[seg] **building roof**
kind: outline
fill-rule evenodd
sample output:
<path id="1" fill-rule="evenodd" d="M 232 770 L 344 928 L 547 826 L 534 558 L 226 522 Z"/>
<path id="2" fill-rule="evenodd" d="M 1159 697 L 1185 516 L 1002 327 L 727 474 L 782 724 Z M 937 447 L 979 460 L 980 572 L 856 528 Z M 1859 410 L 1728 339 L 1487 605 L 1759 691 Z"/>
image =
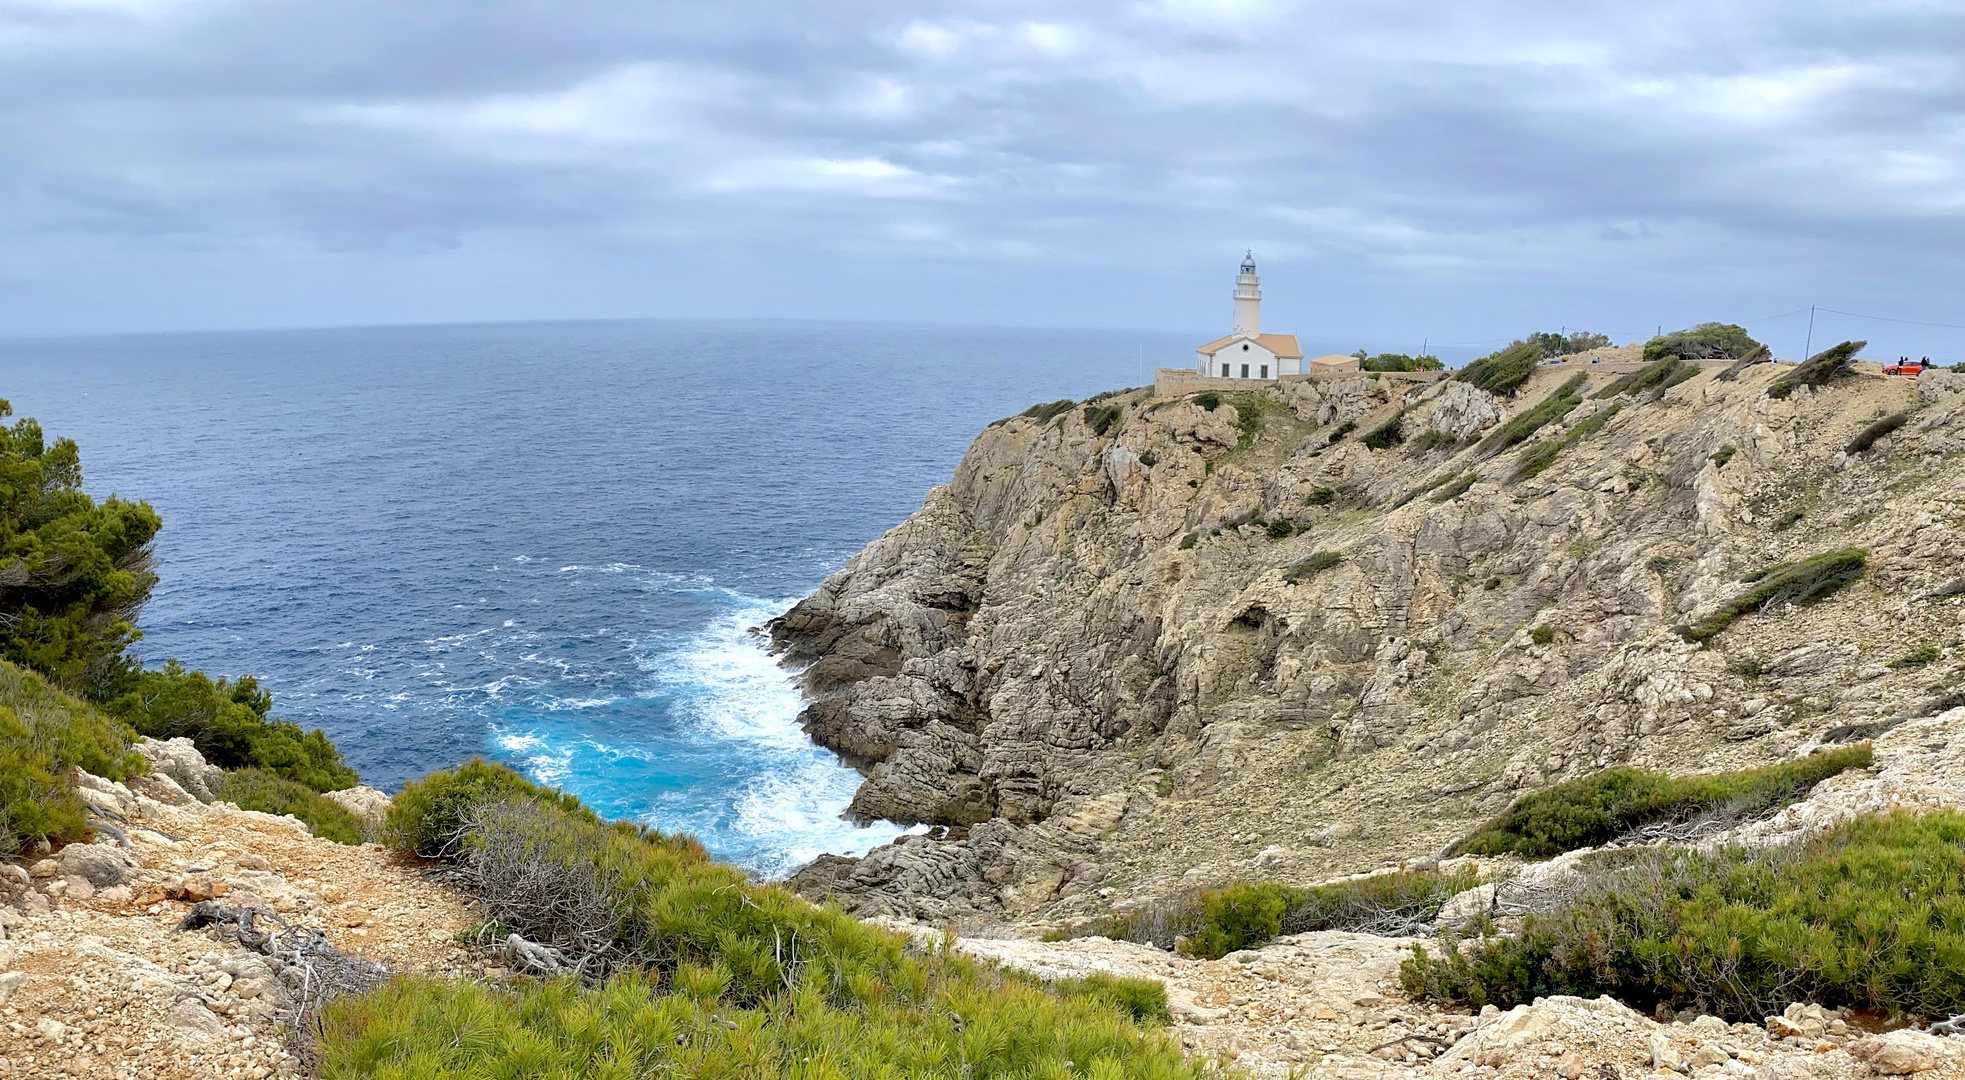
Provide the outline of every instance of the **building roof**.
<path id="1" fill-rule="evenodd" d="M 1260 334 L 1252 336 L 1240 334 L 1222 338 L 1197 348 L 1198 353 L 1210 356 L 1234 343 L 1250 340 L 1268 350 L 1280 359 L 1302 359 L 1302 354 L 1294 335 L 1278 334 Z"/>
<path id="2" fill-rule="evenodd" d="M 1311 359 L 1308 364 L 1315 367 L 1340 367 L 1354 369 L 1359 365 L 1358 357 L 1352 355 L 1332 354 Z"/>

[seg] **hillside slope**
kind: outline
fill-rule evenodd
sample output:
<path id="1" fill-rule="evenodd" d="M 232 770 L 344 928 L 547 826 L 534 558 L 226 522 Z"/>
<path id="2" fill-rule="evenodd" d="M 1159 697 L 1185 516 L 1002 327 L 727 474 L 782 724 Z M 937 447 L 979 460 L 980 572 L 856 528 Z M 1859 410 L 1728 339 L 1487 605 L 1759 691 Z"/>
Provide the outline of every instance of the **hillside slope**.
<path id="1" fill-rule="evenodd" d="M 1015 417 L 980 434 L 946 486 L 769 628 L 787 663 L 802 670 L 808 731 L 866 773 L 851 814 L 936 826 L 856 859 L 822 858 L 792 884 L 866 915 L 973 924 L 1079 920 L 1110 908 L 1244 876 L 1305 881 L 1432 854 L 1525 790 L 1623 762 L 1682 772 L 1769 763 L 1855 727 L 1933 713 L 1964 676 L 1965 563 L 1956 554 L 1965 512 L 1965 378 L 1946 371 L 1907 381 L 1859 363 L 1852 375 L 1781 398 L 1767 392 L 1793 365 L 1757 364 L 1730 381 L 1711 368 L 1665 389 L 1603 394 L 1618 377 L 1587 365 L 1545 365 L 1513 396 L 1494 396 L 1464 383 L 1357 378 L 1168 400 L 1135 390 L 1053 414 Z M 1680 633 L 1756 587 L 1741 579 L 1773 565 L 1843 549 L 1866 550 L 1859 578 L 1814 605 L 1758 604 L 1700 645 Z M 1511 446 L 1508 434 L 1566 387 L 1578 401 L 1540 409 L 1558 418 Z M 1859 453 L 1847 449 L 1876 420 L 1902 413 L 1906 421 Z"/>

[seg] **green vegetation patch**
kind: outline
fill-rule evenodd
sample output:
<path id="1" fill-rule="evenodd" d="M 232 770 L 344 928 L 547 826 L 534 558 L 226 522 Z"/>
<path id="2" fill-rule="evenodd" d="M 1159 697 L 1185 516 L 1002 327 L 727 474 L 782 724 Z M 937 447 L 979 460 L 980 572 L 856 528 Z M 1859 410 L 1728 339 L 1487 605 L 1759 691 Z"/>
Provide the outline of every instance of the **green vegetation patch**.
<path id="1" fill-rule="evenodd" d="M 317 791 L 341 790 L 358 784 L 358 777 L 321 730 L 303 731 L 298 725 L 270 716 L 271 698 L 250 675 L 234 681 L 212 679 L 170 660 L 163 669 L 138 671 L 127 680 L 128 690 L 102 705 L 103 711 L 131 725 L 138 733 L 160 739 L 188 737 L 208 762 L 226 769 L 257 768 L 303 784 Z"/>
<path id="2" fill-rule="evenodd" d="M 1734 381 L 1751 366 L 1772 361 L 1771 351 L 1764 344 L 1758 346 L 1715 375 L 1715 381 Z"/>
<path id="3" fill-rule="evenodd" d="M 1904 655 L 1890 662 L 1889 667 L 1900 669 L 1925 666 L 1938 660 L 1941 656 L 1941 651 L 1935 644 L 1925 643 L 1913 649 Z"/>
<path id="4" fill-rule="evenodd" d="M 1609 346 L 1613 343 L 1608 335 L 1586 331 L 1578 330 L 1566 332 L 1539 332 L 1529 335 L 1524 341 L 1536 346 L 1545 357 L 1571 355 Z"/>
<path id="5" fill-rule="evenodd" d="M 1745 820 L 1769 816 L 1803 797 L 1822 780 L 1846 770 L 1871 765 L 1871 746 L 1863 744 L 1815 754 L 1798 761 L 1744 771 L 1679 777 L 1631 767 L 1614 768 L 1522 796 L 1502 814 L 1450 847 L 1453 854 L 1550 856 L 1579 848 L 1598 846 L 1649 825 L 1698 819 Z"/>
<path id="6" fill-rule="evenodd" d="M 1400 409 L 1385 422 L 1362 436 L 1360 441 L 1367 447 L 1377 450 L 1384 450 L 1403 442 L 1402 426 L 1406 410 Z"/>
<path id="7" fill-rule="evenodd" d="M 1670 334 L 1653 338 L 1644 345 L 1643 358 L 1648 361 L 1670 358 L 1681 360 L 1740 359 L 1762 346 L 1739 325 L 1709 322 Z"/>
<path id="8" fill-rule="evenodd" d="M 1369 372 L 1404 372 L 1441 370 L 1444 365 L 1438 357 L 1425 354 L 1414 356 L 1395 353 L 1381 353 L 1367 357 L 1360 356 L 1360 369 Z"/>
<path id="9" fill-rule="evenodd" d="M 1601 409 L 1575 424 L 1563 436 L 1541 440 L 1522 453 L 1512 479 L 1518 481 L 1533 478 L 1551 467 L 1562 452 L 1601 430 L 1622 410 L 1622 403 L 1615 403 Z"/>
<path id="10" fill-rule="evenodd" d="M 1751 573 L 1743 580 L 1754 586 L 1727 602 L 1717 611 L 1695 625 L 1678 627 L 1678 631 L 1685 640 L 1697 643 L 1710 641 L 1743 615 L 1767 610 L 1782 603 L 1792 603 L 1803 606 L 1818 603 L 1861 577 L 1866 565 L 1866 551 L 1862 549 L 1844 549 L 1822 553 L 1800 561 L 1776 564 Z"/>
<path id="11" fill-rule="evenodd" d="M 1438 504 L 1443 504 L 1456 498 L 1468 491 L 1479 480 L 1476 473 L 1468 471 L 1435 490 L 1429 500 Z"/>
<path id="12" fill-rule="evenodd" d="M 1449 898 L 1481 883 L 1478 875 L 1466 870 L 1450 873 L 1428 870 L 1382 874 L 1309 888 L 1270 883 L 1244 883 L 1201 893 L 1187 915 L 1173 921 L 1193 924 L 1183 950 L 1192 955 L 1215 960 L 1241 949 L 1255 948 L 1280 935 L 1335 930 L 1391 935 L 1425 932 Z"/>
<path id="13" fill-rule="evenodd" d="M 1092 404 L 1085 407 L 1081 414 L 1084 422 L 1092 431 L 1095 436 L 1103 436 L 1116 424 L 1121 420 L 1122 408 L 1116 404 Z"/>
<path id="14" fill-rule="evenodd" d="M 1319 551 L 1290 565 L 1284 572 L 1284 579 L 1287 584 L 1297 584 L 1339 564 L 1345 558 L 1340 552 L 1330 551 Z"/>
<path id="15" fill-rule="evenodd" d="M 1867 341 L 1846 341 L 1810 357 L 1772 383 L 1766 393 L 1771 399 L 1786 399 L 1797 387 L 1822 387 L 1833 380 L 1853 375 L 1852 364 L 1856 355 L 1866 345 Z"/>
<path id="16" fill-rule="evenodd" d="M 1140 1026 L 1165 1016 L 1165 998 L 1154 984 L 1111 978 L 1072 979 L 1053 987 L 961 957 L 946 946 L 924 947 L 711 861 L 694 842 L 621 823 L 603 824 L 577 803 L 489 764 L 421 780 L 390 812 L 389 835 L 449 853 L 461 882 L 502 926 L 584 961 L 585 980 L 562 978 L 495 990 L 478 983 L 407 979 L 329 1004 L 320 1015 L 321 1076 L 525 1077 L 677 1076 L 766 1078 L 891 1076 L 1200 1078 L 1206 1066 L 1186 1061 L 1173 1039 Z"/>
<path id="17" fill-rule="evenodd" d="M 1207 391 L 1195 395 L 1191 400 L 1206 411 L 1213 412 L 1221 403 L 1221 398 L 1219 394 L 1213 391 Z"/>
<path id="18" fill-rule="evenodd" d="M 308 825 L 316 836 L 346 845 L 359 845 L 369 838 L 367 824 L 340 804 L 305 785 L 260 769 L 245 769 L 226 773 L 213 792 L 216 797 L 244 809 L 279 815 L 292 815 Z"/>
<path id="19" fill-rule="evenodd" d="M 1358 427 L 1354 421 L 1347 421 L 1340 424 L 1329 433 L 1326 440 L 1327 445 L 1333 445 L 1339 442 Z"/>
<path id="20" fill-rule="evenodd" d="M 1946 1017 L 1965 1011 L 1965 814 L 1942 811 L 1856 818 L 1790 847 L 1730 848 L 1707 854 L 1676 848 L 1636 852 L 1634 865 L 1591 875 L 1574 898 L 1545 913 L 1529 915 L 1517 936 L 1445 943 L 1441 955 L 1419 947 L 1401 969 L 1402 985 L 1415 998 L 1508 1008 L 1546 995 L 1614 996 L 1647 1013 L 1661 1004 L 1753 1023 L 1798 1001 L 1870 1009 L 1893 1015 Z"/>
<path id="21" fill-rule="evenodd" d="M 1060 399 L 1052 402 L 1034 404 L 1019 414 L 1018 417 L 1033 419 L 1040 424 L 1046 423 L 1076 407 L 1076 401 L 1069 399 Z"/>
<path id="22" fill-rule="evenodd" d="M 1506 348 L 1473 361 L 1457 373 L 1455 378 L 1494 394 L 1510 394 L 1527 381 L 1542 358 L 1541 347 L 1529 342 L 1518 342 Z"/>
<path id="23" fill-rule="evenodd" d="M 87 829 L 87 810 L 75 792 L 70 770 L 76 768 L 117 781 L 144 771 L 143 760 L 128 748 L 132 735 L 128 727 L 53 687 L 40 675 L 0 660 L 0 857 L 12 856 L 41 838 L 64 843 L 84 839 Z"/>
<path id="24" fill-rule="evenodd" d="M 1884 417 L 1869 425 L 1854 437 L 1845 448 L 1845 453 L 1853 455 L 1865 452 L 1881 439 L 1902 427 L 1910 419 L 1911 414 L 1907 412 L 1897 412 Z"/>
<path id="25" fill-rule="evenodd" d="M 1588 382 L 1588 374 L 1578 374 L 1567 381 L 1530 409 L 1524 411 L 1499 426 L 1477 444 L 1476 451 L 1483 456 L 1491 456 L 1506 450 L 1524 441 L 1545 425 L 1565 416 L 1584 402 L 1579 392 Z"/>
<path id="26" fill-rule="evenodd" d="M 1716 469 L 1722 469 L 1731 461 L 1738 451 L 1737 446 L 1729 443 L 1722 446 L 1708 458 Z"/>
<path id="27" fill-rule="evenodd" d="M 1672 356 L 1661 360 L 1652 362 L 1611 382 L 1592 396 L 1599 398 L 1610 398 L 1625 394 L 1635 395 L 1648 391 L 1655 391 L 1654 396 L 1662 394 L 1666 389 L 1696 375 L 1699 369 Z"/>

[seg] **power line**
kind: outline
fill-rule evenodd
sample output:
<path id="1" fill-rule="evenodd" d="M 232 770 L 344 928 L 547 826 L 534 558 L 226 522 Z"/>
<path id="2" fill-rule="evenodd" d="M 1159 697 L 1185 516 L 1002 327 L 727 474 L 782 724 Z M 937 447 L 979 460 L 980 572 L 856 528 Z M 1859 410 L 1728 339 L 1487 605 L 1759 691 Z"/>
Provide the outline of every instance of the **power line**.
<path id="1" fill-rule="evenodd" d="M 1835 309 L 1820 308 L 1821 311 L 1848 316 L 1896 323 L 1965 330 L 1965 325 L 1957 324 L 1950 324 L 1893 318 L 1840 311 Z"/>

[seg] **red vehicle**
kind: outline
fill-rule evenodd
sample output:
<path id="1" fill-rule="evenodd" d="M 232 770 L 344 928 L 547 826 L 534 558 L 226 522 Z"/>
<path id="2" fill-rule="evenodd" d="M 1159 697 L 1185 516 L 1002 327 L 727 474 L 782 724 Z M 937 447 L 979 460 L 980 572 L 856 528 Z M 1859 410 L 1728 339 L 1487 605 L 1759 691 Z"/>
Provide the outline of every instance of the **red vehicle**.
<path id="1" fill-rule="evenodd" d="M 1883 374 L 1913 377 L 1920 375 L 1928 364 L 1928 357 L 1913 361 L 1907 357 L 1902 357 L 1896 364 L 1883 366 Z"/>

